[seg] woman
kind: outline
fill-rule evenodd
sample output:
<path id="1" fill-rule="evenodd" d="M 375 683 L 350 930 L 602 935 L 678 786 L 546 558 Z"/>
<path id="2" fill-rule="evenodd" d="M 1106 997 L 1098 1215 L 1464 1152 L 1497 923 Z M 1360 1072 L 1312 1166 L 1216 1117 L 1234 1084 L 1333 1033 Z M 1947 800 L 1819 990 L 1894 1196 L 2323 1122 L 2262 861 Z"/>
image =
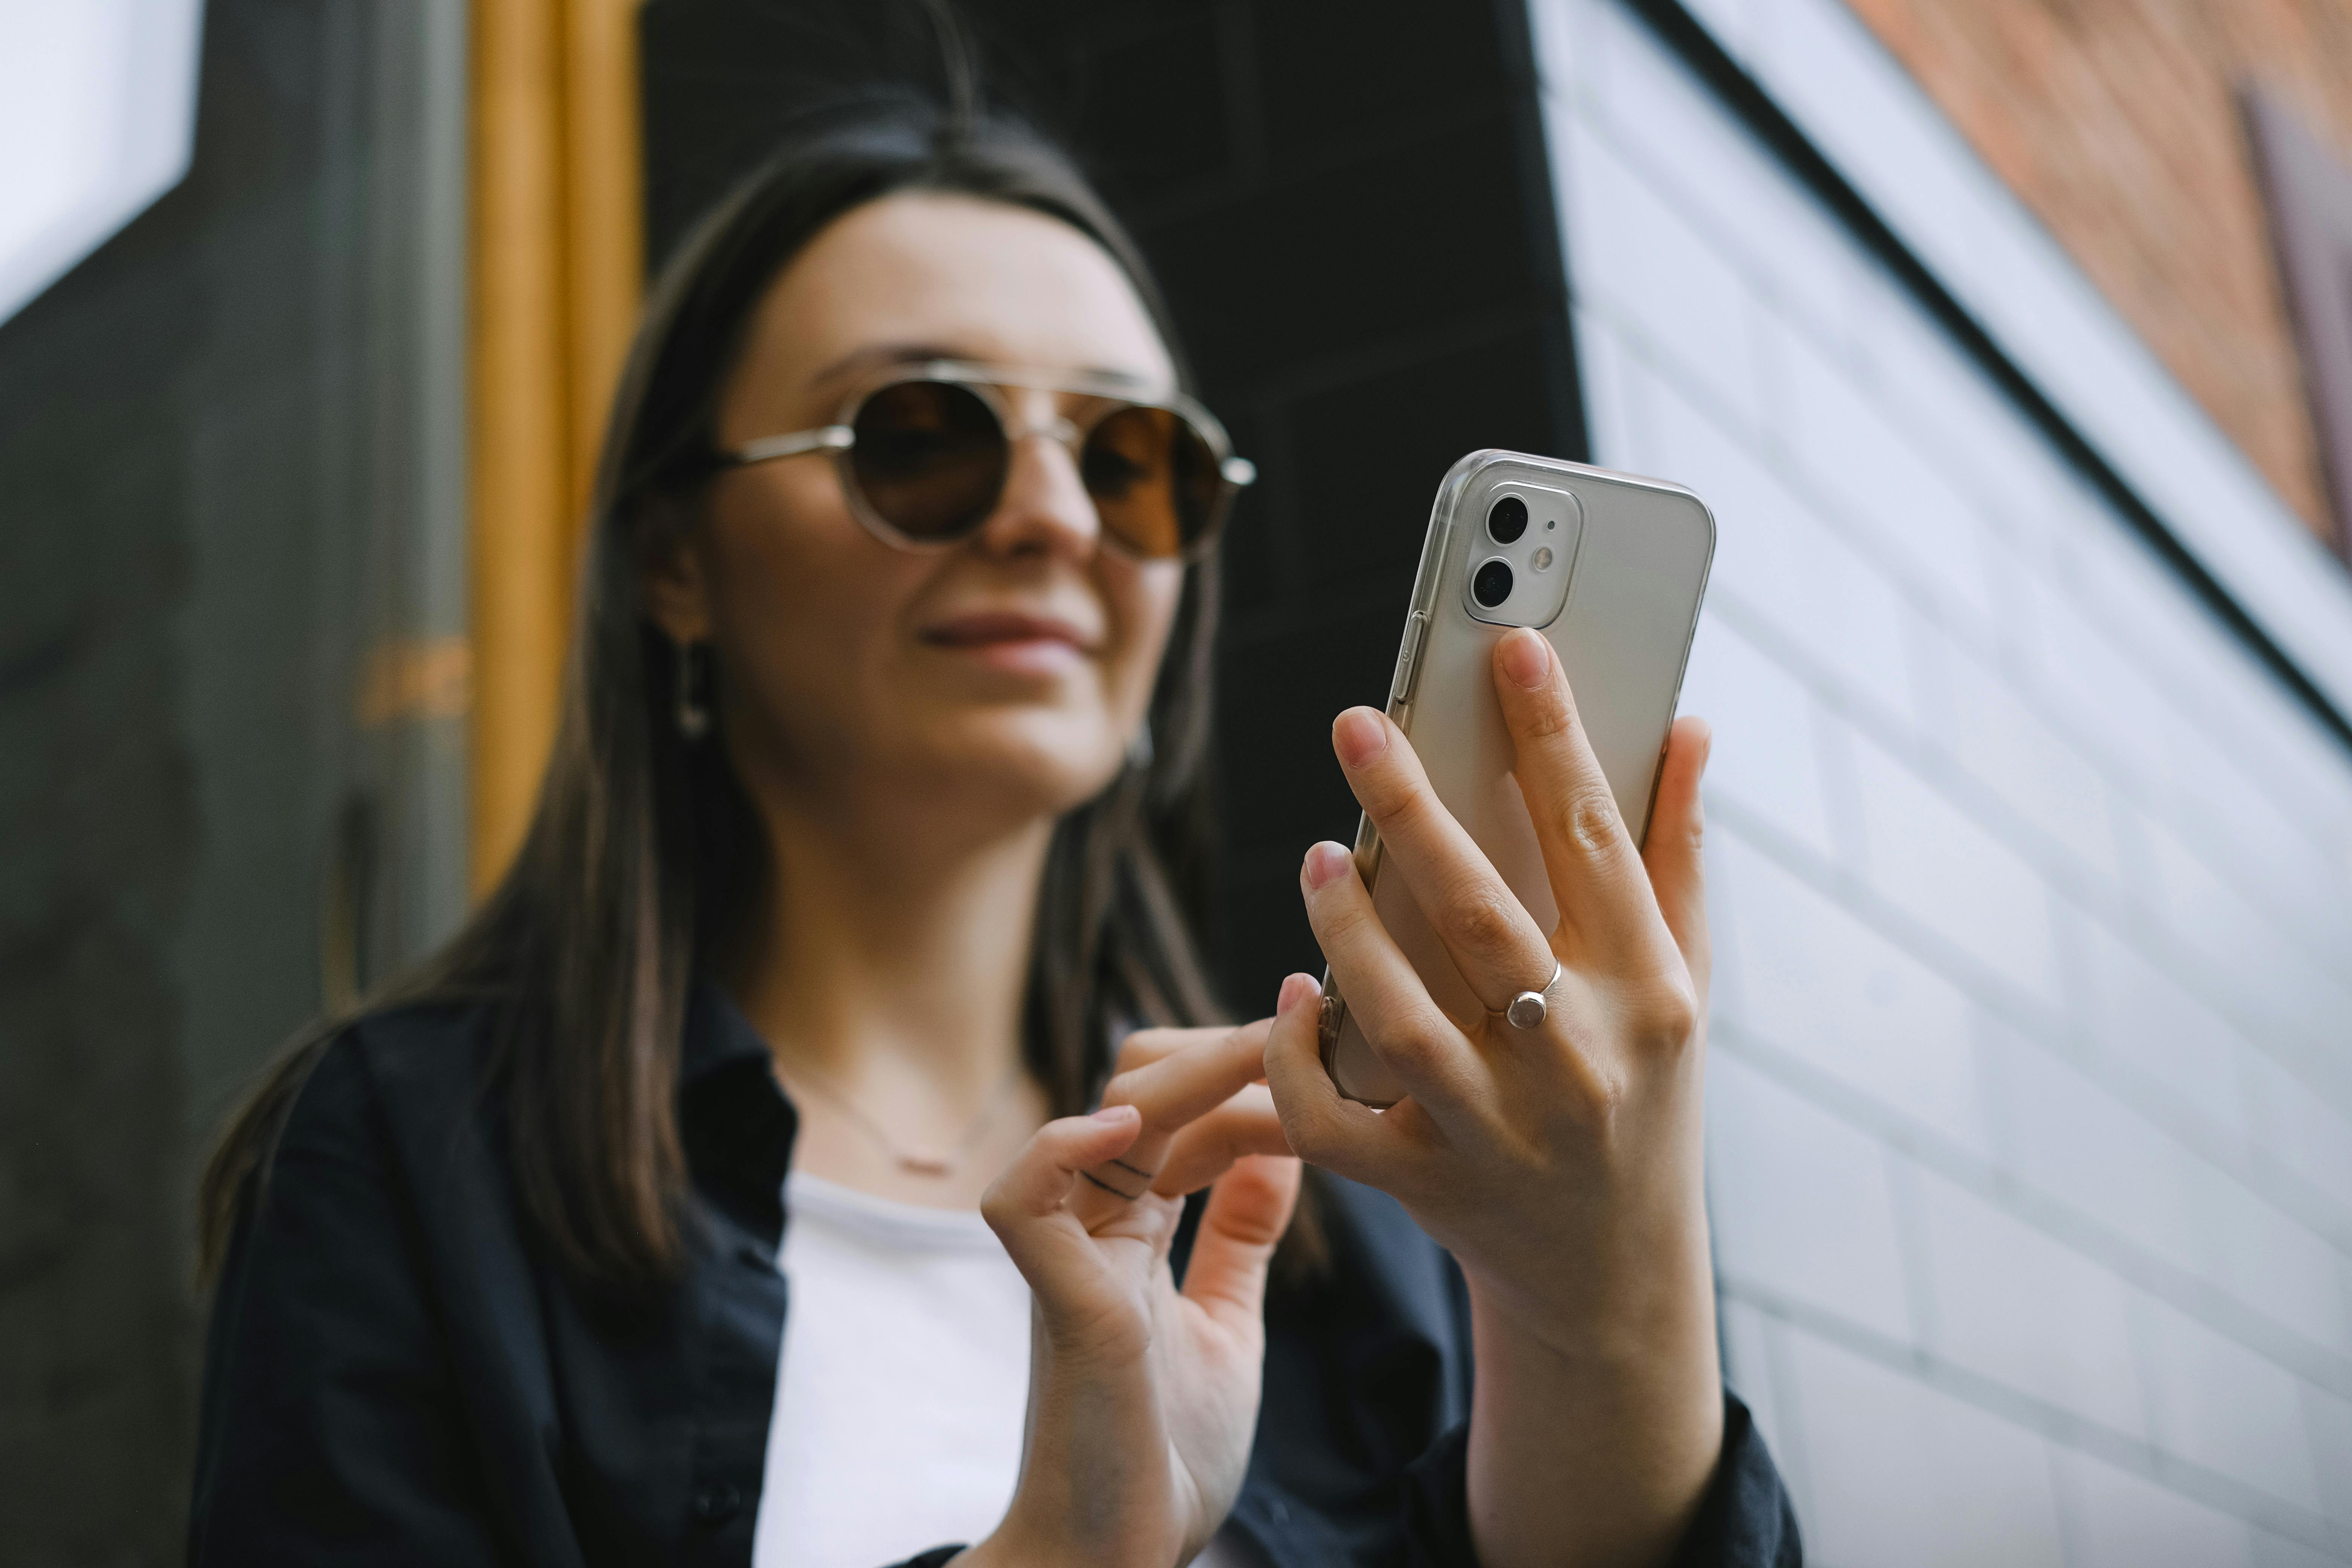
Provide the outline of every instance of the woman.
<path id="1" fill-rule="evenodd" d="M 1316 985 L 1292 975 L 1270 1021 L 1201 1028 L 1213 1014 L 1181 889 L 1194 872 L 1217 522 L 1246 470 L 1188 397 L 1172 333 L 1135 249 L 1064 158 L 1010 123 L 899 105 L 835 122 L 790 146 L 701 227 L 654 294 L 608 438 L 560 738 L 523 852 L 481 912 L 425 973 L 287 1058 L 228 1134 L 206 1180 L 207 1252 L 218 1268 L 191 1535 L 196 1562 L 958 1563 L 1583 1563 L 1794 1561 L 1795 1536 L 1768 1458 L 1717 1375 L 1701 1177 L 1699 1091 L 1706 943 L 1696 845 L 1703 729 L 1675 731 L 1646 858 L 1625 837 L 1542 638 L 1507 638 L 1496 672 L 1565 918 L 1542 933 L 1431 796 L 1402 736 L 1369 709 L 1337 721 L 1339 758 L 1475 988 L 1500 1001 L 1559 970 L 1537 1028 L 1440 1015 L 1381 932 L 1347 853 L 1318 844 L 1301 873 L 1309 916 L 1342 985 L 1413 1097 L 1382 1117 L 1339 1099 L 1318 1062 Z M 1296 1226 L 1297 1152 L 1328 1173 Z"/>

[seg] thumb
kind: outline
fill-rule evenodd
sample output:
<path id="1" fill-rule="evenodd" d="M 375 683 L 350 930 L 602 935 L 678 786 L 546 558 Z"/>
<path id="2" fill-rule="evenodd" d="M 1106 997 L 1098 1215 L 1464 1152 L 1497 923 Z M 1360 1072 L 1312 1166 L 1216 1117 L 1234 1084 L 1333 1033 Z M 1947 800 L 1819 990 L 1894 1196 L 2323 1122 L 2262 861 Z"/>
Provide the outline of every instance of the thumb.
<path id="1" fill-rule="evenodd" d="M 1259 1155 L 1242 1158 L 1214 1184 L 1202 1217 L 1186 1272 L 1183 1294 L 1218 1320 L 1255 1321 L 1261 1313 L 1269 1263 L 1294 1210 L 1301 1179 L 1301 1163 L 1293 1157 Z"/>
<path id="2" fill-rule="evenodd" d="M 1075 1286 L 1096 1283 L 1103 1270 L 1098 1253 L 1084 1225 L 1066 1205 L 1083 1171 L 1128 1151 L 1142 1129 L 1141 1117 L 1131 1106 L 1108 1107 L 1091 1115 L 1057 1119 L 1042 1127 L 982 1196 L 981 1211 L 1043 1306 L 1052 1307 Z"/>

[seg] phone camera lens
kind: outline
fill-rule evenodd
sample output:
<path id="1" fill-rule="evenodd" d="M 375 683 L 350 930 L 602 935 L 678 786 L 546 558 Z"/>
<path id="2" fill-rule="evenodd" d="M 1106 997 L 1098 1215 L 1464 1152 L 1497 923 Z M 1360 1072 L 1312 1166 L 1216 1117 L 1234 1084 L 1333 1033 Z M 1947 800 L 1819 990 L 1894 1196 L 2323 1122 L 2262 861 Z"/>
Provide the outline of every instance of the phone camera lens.
<path id="1" fill-rule="evenodd" d="M 1505 496 L 1496 501 L 1490 510 L 1487 521 L 1490 535 L 1499 544 L 1508 544 L 1517 540 L 1525 531 L 1528 517 L 1528 507 L 1522 500 L 1515 496 Z"/>
<path id="2" fill-rule="evenodd" d="M 1513 572 L 1507 563 L 1500 559 L 1493 559 L 1483 564 L 1475 574 L 1472 585 L 1473 595 L 1481 606 L 1490 609 L 1497 607 L 1510 596 L 1514 584 Z M 1524 521 L 1524 506 L 1520 510 Z"/>

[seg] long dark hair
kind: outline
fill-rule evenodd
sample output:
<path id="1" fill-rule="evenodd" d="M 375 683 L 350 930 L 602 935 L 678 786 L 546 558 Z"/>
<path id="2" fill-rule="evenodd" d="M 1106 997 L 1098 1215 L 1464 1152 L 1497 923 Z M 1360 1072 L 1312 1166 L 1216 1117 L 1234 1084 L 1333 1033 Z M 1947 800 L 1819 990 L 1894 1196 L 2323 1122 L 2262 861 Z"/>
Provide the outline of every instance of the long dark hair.
<path id="1" fill-rule="evenodd" d="M 1139 250 L 1067 156 L 1023 123 L 988 110 L 940 108 L 909 97 L 839 110 L 793 136 L 696 228 L 655 285 L 615 399 L 602 454 L 557 736 L 525 841 L 513 866 L 459 933 L 417 969 L 365 1002 L 366 1010 L 434 1001 L 491 1002 L 499 1020 L 489 1087 L 501 1104 L 519 1195 L 534 1231 L 553 1258 L 587 1280 L 640 1286 L 671 1277 L 681 1257 L 687 1178 L 674 1102 L 688 992 L 698 972 L 722 963 L 761 898 L 770 871 L 767 841 L 719 742 L 687 743 L 672 718 L 674 647 L 647 622 L 639 576 L 648 552 L 690 519 L 710 470 L 717 399 L 769 284 L 823 228 L 855 207 L 895 192 L 942 191 L 1048 214 L 1090 237 L 1125 270 L 1189 384 L 1170 317 Z M 1152 752 L 1056 825 L 1045 872 L 1028 990 L 1027 1061 L 1060 1115 L 1083 1110 L 1099 1091 L 1115 1023 L 1209 1023 L 1216 1014 L 1197 939 L 1216 562 L 1190 566 L 1150 710 Z M 352 1014 L 307 1029 L 276 1062 L 225 1131 L 200 1184 L 200 1268 L 215 1272 L 238 1218 L 266 1179 L 275 1142 L 317 1058 Z"/>

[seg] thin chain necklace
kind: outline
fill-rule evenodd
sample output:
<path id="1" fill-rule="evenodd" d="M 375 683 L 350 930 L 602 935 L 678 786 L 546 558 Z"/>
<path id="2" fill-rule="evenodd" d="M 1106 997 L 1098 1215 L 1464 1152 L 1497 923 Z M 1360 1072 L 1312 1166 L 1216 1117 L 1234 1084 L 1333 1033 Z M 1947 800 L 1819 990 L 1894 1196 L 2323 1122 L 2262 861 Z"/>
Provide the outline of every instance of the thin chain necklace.
<path id="1" fill-rule="evenodd" d="M 881 1121 L 868 1114 L 844 1090 L 810 1068 L 797 1068 L 787 1076 L 780 1065 L 776 1070 L 790 1089 L 796 1079 L 845 1110 L 862 1132 L 887 1154 L 899 1169 L 909 1174 L 939 1179 L 951 1177 L 968 1158 L 1012 1094 L 1022 1075 L 1022 1065 L 1016 1061 L 948 1153 L 933 1154 L 910 1151 L 898 1142 Z"/>

